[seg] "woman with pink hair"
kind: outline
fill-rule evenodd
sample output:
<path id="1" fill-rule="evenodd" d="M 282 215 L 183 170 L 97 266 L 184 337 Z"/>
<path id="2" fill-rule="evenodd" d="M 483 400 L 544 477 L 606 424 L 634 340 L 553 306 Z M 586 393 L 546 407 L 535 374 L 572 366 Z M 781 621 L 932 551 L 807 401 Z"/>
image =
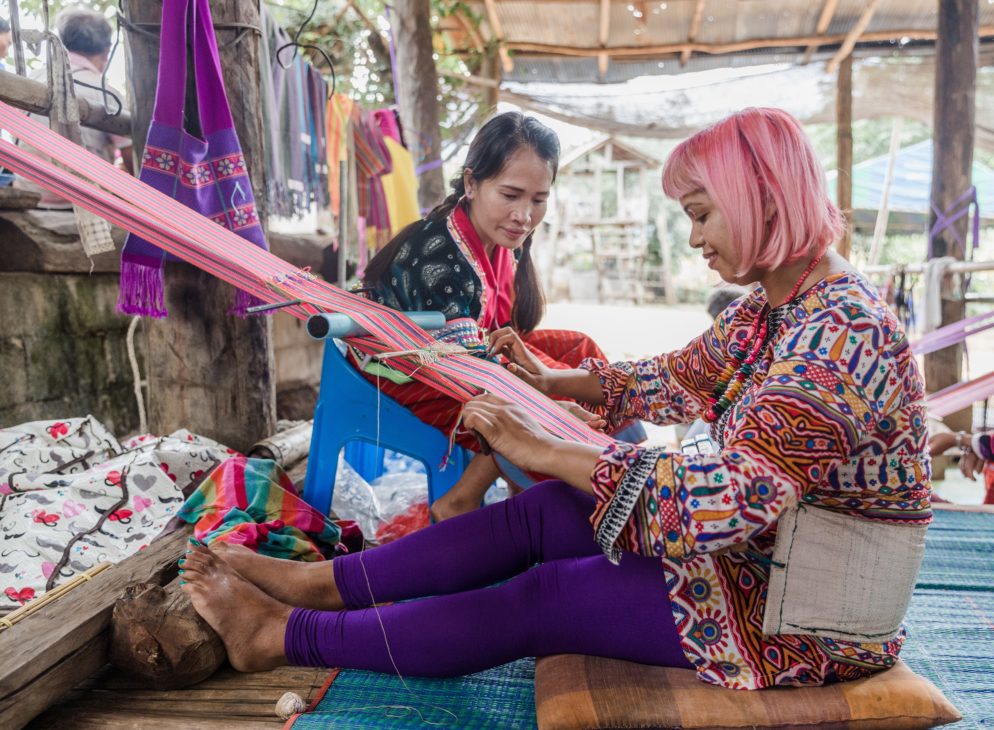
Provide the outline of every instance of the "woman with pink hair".
<path id="1" fill-rule="evenodd" d="M 854 679 L 893 666 L 905 636 L 901 621 L 911 595 L 931 512 L 923 384 L 900 324 L 870 284 L 829 247 L 843 234 L 843 220 L 826 195 L 823 172 L 797 120 L 779 110 L 749 108 L 689 138 L 672 153 L 663 172 L 663 190 L 682 205 L 692 222 L 690 244 L 726 282 L 761 285 L 729 307 L 710 329 L 676 352 L 630 363 L 586 362 L 576 370 L 550 370 L 533 357 L 511 329 L 494 333 L 491 346 L 509 356 L 511 370 L 546 393 L 604 405 L 614 422 L 635 417 L 659 423 L 688 422 L 700 416 L 709 423 L 717 452 L 690 455 L 621 442 L 603 449 L 553 438 L 521 407 L 484 394 L 467 404 L 463 422 L 515 465 L 555 477 L 509 500 L 444 522 L 370 552 L 336 558 L 329 564 L 289 565 L 233 548 L 194 548 L 186 561 L 186 588 L 196 608 L 222 635 L 234 666 L 251 670 L 281 663 L 346 666 L 427 675 L 464 674 L 523 656 L 581 652 L 659 665 L 695 668 L 701 680 L 743 690 Z"/>

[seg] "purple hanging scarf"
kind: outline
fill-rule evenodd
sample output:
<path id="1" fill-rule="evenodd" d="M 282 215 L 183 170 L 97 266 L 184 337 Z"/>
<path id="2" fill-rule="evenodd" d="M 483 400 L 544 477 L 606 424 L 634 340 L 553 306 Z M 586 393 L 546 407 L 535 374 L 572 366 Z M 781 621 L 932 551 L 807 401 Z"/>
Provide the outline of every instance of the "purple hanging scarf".
<path id="1" fill-rule="evenodd" d="M 226 96 L 208 0 L 163 0 L 158 82 L 154 111 L 145 147 L 139 179 L 264 249 L 268 248 L 256 209 L 248 171 L 240 146 Z M 121 313 L 159 318 L 165 317 L 163 267 L 165 260 L 177 260 L 146 240 L 132 234 L 128 236 L 122 255 L 118 308 Z M 190 134 L 183 127 L 187 71 L 187 15 L 192 10 L 194 71 L 202 140 Z M 232 312 L 244 316 L 248 307 L 258 303 L 254 297 L 239 289 Z"/>

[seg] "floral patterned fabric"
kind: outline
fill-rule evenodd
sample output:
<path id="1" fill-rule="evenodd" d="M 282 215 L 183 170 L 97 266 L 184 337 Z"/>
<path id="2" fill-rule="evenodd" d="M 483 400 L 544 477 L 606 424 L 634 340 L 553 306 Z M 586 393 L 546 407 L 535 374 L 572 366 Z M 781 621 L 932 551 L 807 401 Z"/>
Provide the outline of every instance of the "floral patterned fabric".
<path id="1" fill-rule="evenodd" d="M 210 440 L 181 430 L 167 437 L 140 436 L 122 444 L 92 416 L 61 421 L 33 422 L 0 431 L 0 611 L 14 609 L 74 576 L 104 562 L 116 562 L 144 548 L 173 520 L 184 501 L 183 490 L 193 485 L 234 452 Z"/>
<path id="2" fill-rule="evenodd" d="M 921 525 L 931 521 L 930 480 L 923 382 L 899 322 L 867 281 L 854 273 L 831 276 L 806 292 L 785 315 L 745 394 L 733 406 L 719 454 L 687 456 L 616 443 L 602 453 L 591 479 L 599 502 L 592 520 L 602 547 L 660 556 L 664 565 L 675 619 L 687 655 L 703 680 L 733 688 L 754 689 L 780 685 L 811 685 L 857 678 L 893 665 L 904 639 L 903 631 L 885 643 L 853 643 L 801 635 L 763 636 L 762 622 L 777 519 L 785 507 L 798 500 L 828 509 L 894 524 Z M 586 362 L 583 366 L 599 375 L 610 412 L 616 419 L 636 417 L 659 423 L 688 422 L 700 414 L 732 347 L 742 348 L 751 323 L 767 302 L 761 288 L 726 310 L 712 328 L 680 351 L 633 363 Z"/>

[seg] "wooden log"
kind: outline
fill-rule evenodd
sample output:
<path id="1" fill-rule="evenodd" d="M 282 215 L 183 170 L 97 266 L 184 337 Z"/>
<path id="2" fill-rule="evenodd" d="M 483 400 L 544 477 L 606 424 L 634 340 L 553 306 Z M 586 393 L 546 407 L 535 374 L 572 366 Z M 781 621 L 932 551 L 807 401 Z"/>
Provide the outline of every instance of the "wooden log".
<path id="1" fill-rule="evenodd" d="M 220 637 L 196 612 L 187 594 L 180 590 L 178 578 L 165 587 L 152 583 L 141 582 L 129 585 L 114 606 L 111 624 L 109 658 L 113 665 L 157 690 L 172 690 L 189 686 L 210 677 L 226 660 L 226 653 Z"/>
<path id="2" fill-rule="evenodd" d="M 114 604 L 125 588 L 136 581 L 159 582 L 174 572 L 178 558 L 183 554 L 191 527 L 183 527 L 156 540 L 145 549 L 104 571 L 45 610 L 32 615 L 0 633 L 0 728 L 20 728 L 107 662 L 107 632 Z"/>
<path id="3" fill-rule="evenodd" d="M 0 99 L 14 107 L 33 113 L 47 116 L 50 110 L 49 93 L 47 84 L 0 70 Z M 125 111 L 111 117 L 102 105 L 90 103 L 86 98 L 77 97 L 81 125 L 87 127 L 126 137 L 131 137 L 131 116 Z"/>
<path id="4" fill-rule="evenodd" d="M 245 674 L 225 666 L 209 679 L 183 690 L 150 690 L 138 685 L 134 679 L 116 670 L 104 673 L 75 690 L 69 700 L 49 710 L 31 724 L 37 730 L 70 728 L 126 728 L 133 730 L 192 728 L 203 730 L 210 728 L 277 728 L 281 726 L 274 713 L 276 701 L 285 691 L 292 691 L 312 701 L 320 691 L 328 675 L 327 669 L 283 667 L 270 671 Z"/>
<path id="5" fill-rule="evenodd" d="M 936 49 L 933 137 L 933 165 L 931 199 L 933 210 L 946 211 L 971 186 L 976 110 L 975 92 L 978 60 L 978 4 L 969 0 L 944 0 L 938 4 L 938 22 L 939 34 Z M 962 380 L 962 345 L 958 344 L 924 356 L 924 371 L 928 391 L 934 392 Z M 964 254 L 956 239 L 967 241 L 967 217 L 963 216 L 955 225 L 936 236 L 932 243 L 932 257 L 951 256 L 962 259 Z M 941 326 L 963 319 L 966 302 L 960 297 L 943 299 L 941 309 Z M 946 418 L 951 429 L 971 430 L 971 414 L 968 410 Z M 935 224 L 936 216 L 934 212 L 930 215 L 929 229 Z"/>
<path id="6" fill-rule="evenodd" d="M 275 429 L 275 372 L 271 316 L 240 318 L 228 315 L 235 293 L 229 285 L 183 263 L 166 267 L 166 305 L 170 316 L 163 320 L 149 320 L 145 328 L 148 337 L 149 427 L 156 433 L 168 433 L 182 427 L 214 439 L 241 452 Z M 235 125 L 250 173 L 260 220 L 265 228 L 265 157 L 262 146 L 259 35 L 249 32 L 236 43 L 219 41 L 222 70 Z M 138 32 L 128 35 L 128 97 L 132 106 L 135 157 L 140 160 L 150 121 L 157 83 L 158 39 Z M 259 28 L 258 4 L 241 0 L 210 0 L 215 25 L 243 24 Z M 126 19 L 134 24 L 159 24 L 162 8 L 161 0 L 130 0 L 125 6 Z"/>

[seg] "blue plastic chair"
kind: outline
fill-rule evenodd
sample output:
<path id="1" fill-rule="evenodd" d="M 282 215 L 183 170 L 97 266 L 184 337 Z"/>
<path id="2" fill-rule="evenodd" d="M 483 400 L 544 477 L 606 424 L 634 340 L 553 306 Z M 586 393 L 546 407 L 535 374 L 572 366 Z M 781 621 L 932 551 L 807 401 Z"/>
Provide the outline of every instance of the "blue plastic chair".
<path id="1" fill-rule="evenodd" d="M 384 448 L 407 455 L 423 463 L 427 472 L 429 504 L 433 503 L 456 483 L 468 464 L 467 454 L 462 448 L 454 448 L 445 471 L 439 468 L 449 449 L 449 440 L 441 431 L 422 422 L 407 409 L 389 397 L 378 393 L 375 386 L 363 378 L 346 358 L 336 340 L 328 337 L 325 342 L 320 390 L 314 416 L 312 438 L 303 499 L 325 515 L 331 511 L 339 454 L 346 444 L 361 442 L 347 449 L 346 457 L 367 481 L 383 473 Z"/>

